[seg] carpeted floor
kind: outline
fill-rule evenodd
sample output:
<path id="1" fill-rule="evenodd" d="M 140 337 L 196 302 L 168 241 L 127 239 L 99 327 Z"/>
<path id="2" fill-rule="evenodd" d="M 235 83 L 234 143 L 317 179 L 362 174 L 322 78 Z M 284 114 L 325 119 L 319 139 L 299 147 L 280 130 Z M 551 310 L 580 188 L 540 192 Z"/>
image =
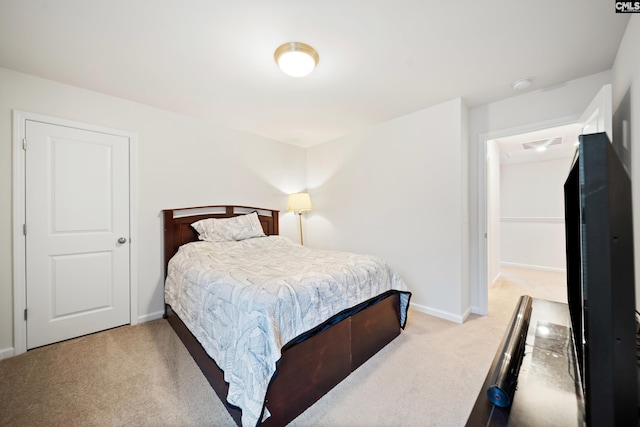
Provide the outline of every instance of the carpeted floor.
<path id="1" fill-rule="evenodd" d="M 0 361 L 0 426 L 234 426 L 233 421 L 167 322 L 161 319 L 134 326 L 127 326 L 33 350 L 19 356 Z M 460 325 L 414 311 L 410 312 L 407 326 L 401 335 L 294 421 L 290 426 L 464 426 L 519 297 L 523 293 L 536 297 L 534 289 L 511 276 L 499 280 L 489 293 L 490 311 L 489 316 L 473 316 Z"/>

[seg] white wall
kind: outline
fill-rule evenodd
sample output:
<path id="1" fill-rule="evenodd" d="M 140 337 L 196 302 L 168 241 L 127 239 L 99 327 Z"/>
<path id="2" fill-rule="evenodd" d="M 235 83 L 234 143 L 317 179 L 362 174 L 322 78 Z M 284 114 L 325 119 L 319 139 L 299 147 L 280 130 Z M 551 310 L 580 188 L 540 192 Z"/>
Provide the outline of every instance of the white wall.
<path id="1" fill-rule="evenodd" d="M 569 123 L 576 120 L 604 84 L 611 83 L 611 72 L 607 71 L 582 78 L 566 82 L 557 86 L 531 92 L 482 106 L 469 110 L 469 144 L 470 160 L 469 167 L 470 189 L 470 270 L 471 302 L 473 311 L 482 314 L 486 314 L 487 300 L 487 290 L 486 249 L 484 256 L 480 249 L 486 245 L 484 234 L 486 230 L 486 214 L 485 185 L 486 175 L 485 142 L 490 139 L 512 135 Z"/>
<path id="2" fill-rule="evenodd" d="M 310 246 L 345 250 L 382 256 L 394 267 L 413 292 L 412 307 L 455 321 L 462 321 L 469 310 L 467 233 L 468 205 L 467 198 L 466 109 L 460 98 L 367 129 L 343 138 L 308 149 L 307 162 L 308 187 L 315 209 L 306 215 L 306 243 Z"/>
<path id="3" fill-rule="evenodd" d="M 633 14 L 629 22 L 612 68 L 612 107 L 615 112 L 625 94 L 630 90 L 631 116 L 631 142 L 633 207 L 634 219 L 634 244 L 636 287 L 636 308 L 640 310 L 640 56 L 637 49 L 640 45 L 640 16 Z M 614 134 L 613 139 L 620 137 Z"/>
<path id="4" fill-rule="evenodd" d="M 562 159 L 502 165 L 500 169 L 501 231 L 501 265 L 557 271 L 564 271 L 566 267 L 565 236 L 564 231 L 564 199 L 563 186 L 571 167 L 572 157 Z"/>
<path id="5" fill-rule="evenodd" d="M 305 189 L 305 149 L 216 126 L 158 109 L 0 68 L 0 343 L 0 357 L 11 355 L 13 346 L 12 243 L 11 229 L 12 213 L 12 108 L 102 126 L 134 132 L 138 135 L 138 230 L 139 247 L 138 286 L 139 317 L 143 320 L 159 316 L 163 306 L 162 228 L 160 214 L 161 209 L 214 204 L 235 204 L 280 209 L 282 214 L 280 224 L 281 234 L 297 240 L 297 223 L 294 217 L 286 212 L 287 194 Z"/>

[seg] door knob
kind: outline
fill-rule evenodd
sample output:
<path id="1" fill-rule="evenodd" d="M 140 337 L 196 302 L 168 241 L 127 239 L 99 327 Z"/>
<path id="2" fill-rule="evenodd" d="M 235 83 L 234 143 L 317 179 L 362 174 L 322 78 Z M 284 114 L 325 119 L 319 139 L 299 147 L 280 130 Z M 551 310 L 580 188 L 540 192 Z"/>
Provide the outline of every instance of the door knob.
<path id="1" fill-rule="evenodd" d="M 118 239 L 118 243 L 122 244 L 126 243 L 127 239 L 123 237 L 122 237 Z"/>

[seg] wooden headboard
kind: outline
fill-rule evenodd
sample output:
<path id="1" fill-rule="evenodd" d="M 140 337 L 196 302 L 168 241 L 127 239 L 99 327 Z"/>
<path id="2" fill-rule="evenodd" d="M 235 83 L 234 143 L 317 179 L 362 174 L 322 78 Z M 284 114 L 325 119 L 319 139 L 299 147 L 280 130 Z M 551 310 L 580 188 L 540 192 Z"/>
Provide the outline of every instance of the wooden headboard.
<path id="1" fill-rule="evenodd" d="M 164 255 L 165 277 L 168 263 L 170 259 L 177 251 L 180 246 L 187 243 L 198 240 L 197 232 L 189 225 L 199 220 L 209 218 L 225 218 L 257 212 L 261 224 L 266 235 L 276 235 L 279 233 L 278 222 L 278 217 L 279 211 L 267 209 L 243 206 L 228 206 L 218 205 L 216 206 L 206 206 L 163 210 L 164 226 Z"/>

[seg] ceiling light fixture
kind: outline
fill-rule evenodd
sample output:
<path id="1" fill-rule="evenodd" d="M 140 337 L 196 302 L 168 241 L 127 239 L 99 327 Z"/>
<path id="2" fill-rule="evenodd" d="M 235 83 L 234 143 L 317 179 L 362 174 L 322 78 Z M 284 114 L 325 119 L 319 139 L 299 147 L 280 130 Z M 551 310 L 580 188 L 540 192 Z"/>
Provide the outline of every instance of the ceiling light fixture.
<path id="1" fill-rule="evenodd" d="M 522 146 L 524 150 L 534 149 L 537 151 L 544 151 L 548 147 L 562 144 L 563 140 L 563 137 L 552 137 L 552 138 L 522 143 Z"/>
<path id="2" fill-rule="evenodd" d="M 517 91 L 525 89 L 531 85 L 532 83 L 532 79 L 527 77 L 528 78 L 522 78 L 512 82 L 512 88 Z"/>
<path id="3" fill-rule="evenodd" d="M 319 61 L 319 55 L 312 47 L 306 44 L 297 42 L 289 42 L 280 46 L 275 50 L 274 59 L 282 71 L 286 74 L 293 77 L 302 77 L 311 73 Z"/>

